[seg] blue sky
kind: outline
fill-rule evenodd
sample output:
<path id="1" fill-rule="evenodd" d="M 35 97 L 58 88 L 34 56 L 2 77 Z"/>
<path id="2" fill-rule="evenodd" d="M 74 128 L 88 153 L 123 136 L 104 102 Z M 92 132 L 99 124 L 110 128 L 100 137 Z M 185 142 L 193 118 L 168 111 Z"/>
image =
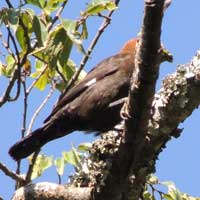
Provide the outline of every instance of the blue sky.
<path id="1" fill-rule="evenodd" d="M 192 195 L 200 196 L 200 187 L 199 185 L 200 175 L 199 171 L 200 163 L 199 151 L 200 147 L 200 136 L 198 131 L 200 127 L 200 112 L 197 108 L 193 113 L 185 122 L 180 125 L 184 130 L 181 137 L 177 139 L 173 139 L 168 143 L 167 147 L 159 156 L 156 166 L 156 173 L 161 181 L 172 180 L 181 191 L 186 192 Z M 175 0 L 165 14 L 162 29 L 162 41 L 174 57 L 174 63 L 165 63 L 161 65 L 160 77 L 157 87 L 159 89 L 162 80 L 166 75 L 175 71 L 177 65 L 189 62 L 192 57 L 200 46 L 200 25 L 199 27 L 200 14 L 199 10 L 200 6 L 200 0 L 195 0 L 187 1 Z M 143 13 L 143 1 L 139 0 L 135 1 L 120 1 L 119 9 L 114 13 L 111 25 L 106 30 L 93 52 L 91 58 L 87 64 L 86 71 L 90 69 L 103 59 L 114 54 L 120 49 L 124 42 L 133 37 L 139 32 Z M 16 163 L 9 157 L 7 151 L 12 144 L 19 139 L 22 121 L 22 106 L 23 96 L 21 96 L 19 102 L 9 103 L 0 108 L 1 143 L 0 161 L 6 164 L 10 169 L 15 170 Z M 48 144 L 43 148 L 43 152 L 50 155 L 60 156 L 62 150 L 69 150 L 71 147 L 71 143 L 77 145 L 82 142 L 91 141 L 95 138 L 91 135 L 85 135 L 81 133 L 74 133 L 66 137 L 59 139 Z M 13 193 L 14 185 L 12 180 L 0 171 L 0 195 L 5 199 L 9 199 Z M 45 97 L 46 93 L 34 90 L 29 99 L 28 118 L 28 123 L 34 111 Z M 67 8 L 64 12 L 64 17 L 74 19 L 85 6 L 84 2 L 79 5 L 71 0 Z M 33 128 L 39 127 L 42 123 L 43 119 L 48 115 L 52 107 L 58 96 L 56 92 L 37 119 Z M 96 32 L 100 23 L 99 19 L 95 18 L 88 21 L 89 31 L 89 37 L 85 44 L 87 46 Z M 54 167 L 45 172 L 43 176 L 35 181 L 52 181 L 57 182 L 57 177 Z M 74 50 L 72 56 L 73 59 L 78 65 L 81 59 L 81 55 Z M 6 81 L 0 77 L 0 95 L 3 91 L 6 86 Z M 67 168 L 63 182 L 67 181 L 67 177 L 71 172 L 71 167 Z M 26 172 L 26 160 L 23 161 L 24 167 L 23 172 Z M 0 1 L 0 8 L 5 5 L 4 1 Z"/>

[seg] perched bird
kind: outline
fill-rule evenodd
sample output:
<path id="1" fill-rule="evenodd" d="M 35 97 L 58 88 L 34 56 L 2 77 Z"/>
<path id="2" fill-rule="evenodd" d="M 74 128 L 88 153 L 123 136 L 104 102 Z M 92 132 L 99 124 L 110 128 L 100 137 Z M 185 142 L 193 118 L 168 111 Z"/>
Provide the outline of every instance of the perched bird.
<path id="1" fill-rule="evenodd" d="M 131 39 L 123 46 L 119 53 L 106 59 L 101 62 L 87 74 L 85 78 L 72 88 L 65 94 L 61 96 L 57 104 L 51 113 L 44 122 L 43 126 L 37 129 L 16 143 L 10 148 L 9 153 L 14 160 L 18 160 L 26 157 L 50 141 L 60 137 L 62 137 L 76 130 L 88 132 L 93 132 L 99 134 L 113 129 L 121 120 L 120 111 L 124 102 L 119 100 L 127 96 L 131 77 L 134 70 L 134 60 L 136 43 L 138 39 Z"/>

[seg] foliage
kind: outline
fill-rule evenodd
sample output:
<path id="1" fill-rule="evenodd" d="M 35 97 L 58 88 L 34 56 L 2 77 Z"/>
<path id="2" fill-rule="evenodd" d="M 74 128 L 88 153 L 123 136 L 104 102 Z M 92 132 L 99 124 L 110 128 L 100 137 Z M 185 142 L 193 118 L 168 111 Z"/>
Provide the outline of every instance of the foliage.
<path id="1" fill-rule="evenodd" d="M 160 182 L 156 176 L 154 175 L 150 175 L 148 178 L 148 180 L 145 189 L 143 193 L 143 199 L 146 200 L 151 200 L 160 199 L 158 198 L 165 200 L 199 200 L 200 198 L 193 197 L 187 194 L 180 191 L 173 182 L 170 181 Z M 167 192 L 163 192 L 163 190 L 166 190 L 167 188 Z"/>
<path id="2" fill-rule="evenodd" d="M 96 15 L 103 11 L 116 9 L 115 4 L 109 0 L 93 0 L 88 4 L 86 9 L 82 12 L 79 20 L 63 19 L 59 15 L 59 19 L 55 16 L 54 12 L 61 8 L 62 3 L 64 5 L 69 2 L 65 0 L 51 0 L 47 1 L 27 0 L 24 4 L 20 4 L 17 8 L 2 8 L 0 11 L 0 23 L 6 26 L 8 30 L 8 36 L 12 41 L 15 49 L 11 49 L 11 45 L 4 43 L 8 53 L 5 60 L 0 63 L 0 75 L 10 78 L 17 67 L 23 66 L 24 68 L 20 69 L 28 72 L 33 71 L 30 77 L 37 80 L 34 86 L 43 91 L 49 83 L 50 83 L 54 80 L 58 89 L 63 89 L 63 82 L 68 82 L 76 71 L 76 63 L 69 57 L 73 46 L 75 45 L 81 53 L 85 54 L 86 53 L 82 44 L 83 40 L 87 39 L 88 35 L 86 21 L 89 16 Z M 31 4 L 41 11 L 40 15 L 37 14 L 35 9 L 25 8 L 30 7 Z M 53 26 L 56 20 L 60 21 L 54 26 Z M 28 70 L 27 69 L 27 63 L 29 63 Z M 15 56 L 14 50 L 17 52 Z"/>
<path id="3" fill-rule="evenodd" d="M 64 151 L 62 152 L 62 156 L 57 158 L 53 159 L 53 156 L 47 156 L 43 154 L 39 154 L 35 162 L 31 178 L 31 180 L 35 179 L 41 176 L 44 171 L 50 167 L 54 166 L 56 167 L 56 171 L 58 175 L 61 179 L 61 176 L 63 176 L 65 167 L 66 165 L 70 164 L 74 166 L 75 170 L 80 170 L 78 169 L 82 167 L 82 160 L 86 158 L 88 152 L 91 147 L 91 144 L 89 143 L 82 143 L 76 149 L 72 144 L 72 149 L 69 151 Z M 28 157 L 29 161 L 30 163 L 32 159 L 32 156 Z"/>

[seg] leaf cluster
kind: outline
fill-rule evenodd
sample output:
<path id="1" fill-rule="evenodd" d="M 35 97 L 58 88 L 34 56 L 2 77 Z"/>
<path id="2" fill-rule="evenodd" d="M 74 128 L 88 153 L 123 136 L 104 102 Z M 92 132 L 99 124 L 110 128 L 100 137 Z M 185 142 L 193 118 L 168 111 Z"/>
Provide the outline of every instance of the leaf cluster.
<path id="1" fill-rule="evenodd" d="M 45 89 L 46 86 L 54 80 L 58 89 L 62 90 L 64 86 L 72 77 L 77 70 L 77 67 L 75 63 L 70 57 L 73 46 L 76 46 L 79 51 L 84 55 L 86 54 L 85 50 L 83 46 L 83 42 L 88 36 L 87 26 L 86 22 L 89 16 L 97 15 L 106 10 L 113 10 L 117 8 L 111 0 L 92 0 L 87 6 L 84 11 L 81 12 L 78 20 L 66 19 L 62 18 L 60 10 L 67 6 L 68 1 L 64 0 L 44 0 L 40 1 L 34 0 L 27 0 L 24 4 L 20 4 L 17 8 L 12 7 L 6 8 L 2 8 L 0 11 L 0 23 L 8 29 L 8 41 L 2 39 L 4 46 L 7 51 L 5 59 L 0 62 L 0 75 L 10 78 L 12 77 L 16 68 L 20 68 L 22 77 L 25 74 L 36 80 L 35 87 L 41 90 Z M 30 9 L 31 5 L 37 8 L 35 9 Z M 40 14 L 37 13 L 39 9 Z M 82 78 L 84 75 L 83 71 Z"/>

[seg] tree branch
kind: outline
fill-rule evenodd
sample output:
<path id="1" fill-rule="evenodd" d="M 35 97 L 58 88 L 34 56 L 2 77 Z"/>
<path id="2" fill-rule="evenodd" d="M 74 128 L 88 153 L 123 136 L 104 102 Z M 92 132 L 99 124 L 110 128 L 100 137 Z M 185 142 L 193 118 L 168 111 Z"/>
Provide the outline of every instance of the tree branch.
<path id="1" fill-rule="evenodd" d="M 95 195 L 95 199 L 114 199 L 128 199 L 131 195 L 135 199 L 139 199 L 146 179 L 146 177 L 141 175 L 141 169 L 146 166 L 137 165 L 140 161 L 143 154 L 143 148 L 145 147 L 148 122 L 151 116 L 151 106 L 154 94 L 155 94 L 155 87 L 159 72 L 159 66 L 162 61 L 163 53 L 160 43 L 161 26 L 163 14 L 164 1 L 158 0 L 146 0 L 145 5 L 144 16 L 141 34 L 136 53 L 135 64 L 135 70 L 134 70 L 130 88 L 128 101 L 126 106 L 127 108 L 127 118 L 125 121 L 124 139 L 121 144 L 118 151 L 113 159 L 112 165 L 105 183 L 100 192 L 96 191 Z M 140 180 L 136 186 L 136 181 L 139 176 Z M 130 185 L 135 187 L 131 188 L 130 189 Z"/>
<path id="2" fill-rule="evenodd" d="M 19 175 L 8 169 L 5 165 L 0 162 L 0 168 L 6 175 L 10 177 L 16 181 L 21 182 L 21 183 L 25 182 L 24 178 L 23 178 Z"/>
<path id="3" fill-rule="evenodd" d="M 91 199 L 91 194 L 92 188 L 83 188 L 69 187 L 53 183 L 43 182 L 42 183 L 32 184 L 27 185 L 26 187 L 22 187 L 16 191 L 12 199 L 13 200 L 22 200 L 33 199 L 37 199 L 50 200 L 48 199 L 55 200 L 61 200 L 59 199 L 66 200 L 87 200 Z"/>
<path id="4" fill-rule="evenodd" d="M 63 11 L 68 1 L 69 0 L 65 0 L 65 2 L 64 0 L 61 6 L 58 10 L 55 16 L 52 20 L 50 24 L 49 24 L 47 28 L 48 32 L 52 29 L 53 25 L 54 25 L 61 15 L 61 14 Z"/>
<path id="5" fill-rule="evenodd" d="M 55 87 L 53 82 L 51 88 L 49 91 L 49 92 L 43 101 L 37 109 L 33 115 L 33 117 L 31 119 L 29 126 L 27 130 L 27 135 L 30 133 L 34 122 L 36 118 L 40 112 L 46 104 L 53 94 L 55 90 Z"/>

